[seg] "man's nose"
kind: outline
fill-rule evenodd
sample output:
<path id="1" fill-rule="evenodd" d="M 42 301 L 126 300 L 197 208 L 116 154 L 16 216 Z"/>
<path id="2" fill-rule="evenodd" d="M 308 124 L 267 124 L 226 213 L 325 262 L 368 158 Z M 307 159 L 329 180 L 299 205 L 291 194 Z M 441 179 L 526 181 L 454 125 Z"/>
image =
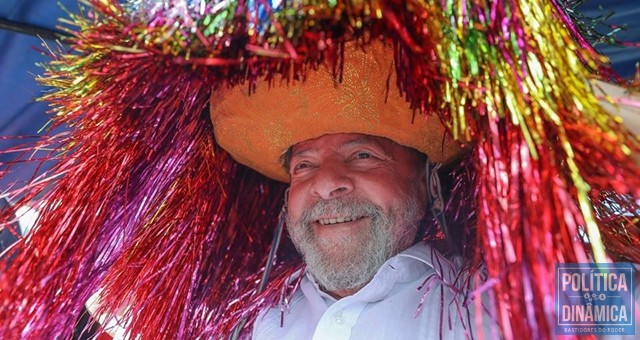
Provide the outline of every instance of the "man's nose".
<path id="1" fill-rule="evenodd" d="M 312 189 L 315 195 L 322 199 L 330 199 L 346 195 L 353 191 L 354 183 L 345 166 L 337 163 L 339 162 L 333 162 L 331 163 L 325 163 L 316 170 Z"/>

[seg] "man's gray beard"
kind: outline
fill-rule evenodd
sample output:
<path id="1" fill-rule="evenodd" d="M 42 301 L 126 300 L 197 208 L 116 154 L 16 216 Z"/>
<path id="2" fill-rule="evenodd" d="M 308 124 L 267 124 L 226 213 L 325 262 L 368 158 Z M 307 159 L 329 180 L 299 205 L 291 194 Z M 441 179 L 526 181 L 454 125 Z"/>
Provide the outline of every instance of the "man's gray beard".
<path id="1" fill-rule="evenodd" d="M 288 218 L 288 228 L 291 239 L 298 250 L 303 256 L 308 269 L 323 288 L 331 292 L 359 289 L 368 283 L 386 260 L 412 245 L 415 239 L 415 235 L 421 216 L 418 216 L 419 209 L 415 195 L 413 193 L 404 204 L 393 207 L 393 211 L 387 213 L 380 207 L 366 200 L 352 199 L 336 199 L 319 201 L 304 211 L 298 221 L 292 221 Z M 327 240 L 317 239 L 313 231 L 313 223 L 323 216 L 367 216 L 370 220 L 370 228 L 357 233 Z"/>

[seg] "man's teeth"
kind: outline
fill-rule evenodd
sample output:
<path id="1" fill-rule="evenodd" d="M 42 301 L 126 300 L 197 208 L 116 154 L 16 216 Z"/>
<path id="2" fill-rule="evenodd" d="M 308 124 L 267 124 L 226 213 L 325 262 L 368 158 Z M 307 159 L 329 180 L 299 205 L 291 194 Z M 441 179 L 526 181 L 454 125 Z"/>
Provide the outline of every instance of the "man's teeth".
<path id="1" fill-rule="evenodd" d="M 336 224 L 337 223 L 349 222 L 353 221 L 357 219 L 356 217 L 337 217 L 339 218 L 320 219 L 319 222 L 322 225 Z"/>

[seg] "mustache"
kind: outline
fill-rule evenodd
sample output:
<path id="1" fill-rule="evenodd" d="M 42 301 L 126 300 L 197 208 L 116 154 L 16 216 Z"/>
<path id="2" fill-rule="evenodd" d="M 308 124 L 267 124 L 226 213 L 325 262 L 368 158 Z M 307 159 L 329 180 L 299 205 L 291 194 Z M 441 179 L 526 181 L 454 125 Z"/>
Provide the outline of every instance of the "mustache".
<path id="1" fill-rule="evenodd" d="M 336 198 L 334 199 L 317 201 L 303 211 L 299 218 L 298 223 L 307 226 L 314 222 L 315 222 L 322 218 L 337 216 L 340 216 L 356 218 L 368 217 L 372 219 L 379 218 L 384 212 L 381 207 L 365 199 L 353 198 Z"/>

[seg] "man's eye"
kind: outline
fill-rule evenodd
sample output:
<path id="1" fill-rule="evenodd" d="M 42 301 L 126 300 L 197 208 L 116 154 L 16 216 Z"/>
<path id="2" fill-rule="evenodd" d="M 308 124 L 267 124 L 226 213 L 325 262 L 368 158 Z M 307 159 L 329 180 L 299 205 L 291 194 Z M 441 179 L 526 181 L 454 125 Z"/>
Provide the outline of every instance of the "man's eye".
<path id="1" fill-rule="evenodd" d="M 293 168 L 293 171 L 302 170 L 310 167 L 311 165 L 309 163 L 305 162 L 301 162 L 296 164 L 295 164 Z"/>
<path id="2" fill-rule="evenodd" d="M 371 158 L 373 157 L 371 153 L 362 151 L 361 152 L 357 152 L 354 156 L 355 159 L 366 159 Z"/>

